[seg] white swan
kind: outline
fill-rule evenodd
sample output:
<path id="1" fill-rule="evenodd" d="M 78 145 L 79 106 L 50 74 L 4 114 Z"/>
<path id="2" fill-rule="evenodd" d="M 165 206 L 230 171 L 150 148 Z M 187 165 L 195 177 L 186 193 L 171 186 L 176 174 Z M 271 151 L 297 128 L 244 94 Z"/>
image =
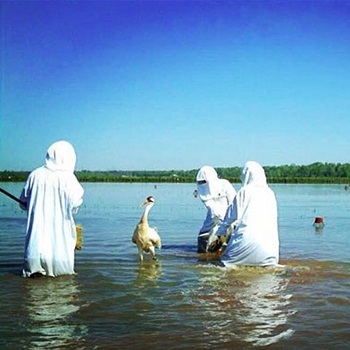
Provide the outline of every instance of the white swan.
<path id="1" fill-rule="evenodd" d="M 153 207 L 155 200 L 153 196 L 149 196 L 142 205 L 145 209 L 141 218 L 133 233 L 132 242 L 137 245 L 139 257 L 140 261 L 143 261 L 143 252 L 151 253 L 152 259 L 156 260 L 155 247 L 161 249 L 161 239 L 156 228 L 150 227 L 148 223 L 148 215 L 151 208 Z"/>

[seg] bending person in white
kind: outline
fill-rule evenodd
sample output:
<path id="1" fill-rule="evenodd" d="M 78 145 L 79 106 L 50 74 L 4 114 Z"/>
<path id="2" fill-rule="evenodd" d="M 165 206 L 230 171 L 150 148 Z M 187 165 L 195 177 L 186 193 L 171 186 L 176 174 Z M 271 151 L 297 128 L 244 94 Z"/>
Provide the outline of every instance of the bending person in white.
<path id="1" fill-rule="evenodd" d="M 74 274 L 74 252 L 76 241 L 76 229 L 73 214 L 82 203 L 84 191 L 74 174 L 76 156 L 73 146 L 65 141 L 60 141 L 51 145 L 46 153 L 45 165 L 33 171 L 29 176 L 21 194 L 21 200 L 26 203 L 27 219 L 23 276 L 28 277 L 35 274 L 54 276 L 69 274 Z"/>
<path id="2" fill-rule="evenodd" d="M 236 191 L 230 182 L 225 179 L 219 179 L 216 171 L 213 167 L 207 166 L 203 166 L 199 171 L 196 177 L 198 194 L 207 209 L 207 214 L 198 235 L 198 252 L 202 253 L 207 251 L 208 242 L 208 238 L 216 227 L 224 218 L 227 209 L 235 197 Z"/>
<path id="3" fill-rule="evenodd" d="M 243 185 L 237 194 L 233 202 L 229 207 L 227 211 L 223 222 L 217 232 L 218 236 L 226 234 L 227 227 L 232 223 L 236 221 L 234 230 L 221 260 L 225 266 L 234 265 L 255 265 L 262 266 L 277 265 L 279 261 L 279 246 L 277 205 L 274 192 L 268 187 L 264 170 L 257 162 L 249 161 L 245 165 L 242 171 L 241 178 Z"/>

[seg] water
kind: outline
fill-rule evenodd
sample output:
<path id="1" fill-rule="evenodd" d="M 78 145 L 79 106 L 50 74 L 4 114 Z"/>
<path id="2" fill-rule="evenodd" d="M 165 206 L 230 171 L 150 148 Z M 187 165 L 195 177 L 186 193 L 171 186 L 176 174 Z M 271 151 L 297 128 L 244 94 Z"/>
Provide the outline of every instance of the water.
<path id="1" fill-rule="evenodd" d="M 350 347 L 350 278 L 350 192 L 339 185 L 273 185 L 279 205 L 279 218 L 281 263 L 286 265 L 285 269 L 267 270 L 256 268 L 223 269 L 215 265 L 215 258 L 196 254 L 196 236 L 205 214 L 204 206 L 192 195 L 194 184 L 83 184 L 86 192 L 84 204 L 75 219 L 84 227 L 84 245 L 82 250 L 76 252 L 76 275 L 54 278 L 25 279 L 21 277 L 26 217 L 16 203 L 3 195 L 0 198 L 0 349 L 112 349 L 121 348 L 144 349 L 336 349 L 342 350 Z M 157 261 L 151 261 L 147 255 L 143 264 L 138 263 L 137 248 L 131 242 L 132 233 L 142 213 L 141 202 L 150 194 L 155 195 L 156 203 L 150 212 L 149 223 L 158 228 L 164 244 Z M 2 187 L 19 196 L 22 184 L 0 183 Z M 323 216 L 325 223 L 324 229 L 318 233 L 312 225 L 316 216 Z"/>

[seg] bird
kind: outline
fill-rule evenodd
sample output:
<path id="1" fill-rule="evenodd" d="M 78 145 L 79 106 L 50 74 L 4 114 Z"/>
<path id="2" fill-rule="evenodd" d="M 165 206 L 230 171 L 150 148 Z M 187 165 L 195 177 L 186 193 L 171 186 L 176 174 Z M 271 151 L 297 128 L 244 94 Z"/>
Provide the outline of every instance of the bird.
<path id="1" fill-rule="evenodd" d="M 153 260 L 157 260 L 155 252 L 155 248 L 161 249 L 161 239 L 158 233 L 157 228 L 149 226 L 148 221 L 148 215 L 150 210 L 153 206 L 155 202 L 155 198 L 152 196 L 148 196 L 141 206 L 145 208 L 140 220 L 135 229 L 132 238 L 132 242 L 137 245 L 139 258 L 140 261 L 143 261 L 143 252 L 150 253 Z"/>

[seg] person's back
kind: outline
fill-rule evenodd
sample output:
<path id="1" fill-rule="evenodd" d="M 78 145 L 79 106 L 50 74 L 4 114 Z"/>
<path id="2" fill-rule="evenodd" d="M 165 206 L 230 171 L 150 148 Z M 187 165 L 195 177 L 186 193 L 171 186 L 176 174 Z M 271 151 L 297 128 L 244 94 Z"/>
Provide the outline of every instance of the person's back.
<path id="1" fill-rule="evenodd" d="M 278 264 L 279 256 L 279 245 L 277 217 L 277 205 L 275 196 L 272 190 L 267 186 L 266 179 L 263 169 L 258 163 L 252 162 L 247 162 L 242 174 L 242 178 L 243 186 L 238 192 L 233 204 L 228 209 L 224 222 L 226 225 L 232 221 L 236 221 L 235 228 L 224 254 L 221 259 L 225 265 L 236 264 L 254 265 L 265 266 Z M 224 229 L 220 228 L 218 234 Z"/>
<path id="2" fill-rule="evenodd" d="M 75 162 L 74 148 L 69 144 L 62 141 L 54 144 L 49 148 L 46 160 L 46 165 L 35 170 L 30 174 L 22 192 L 21 199 L 26 202 L 28 211 L 24 275 L 29 276 L 36 273 L 52 276 L 74 273 L 74 251 L 76 240 L 75 224 L 73 218 L 73 210 L 82 204 L 83 189 L 73 173 Z"/>

